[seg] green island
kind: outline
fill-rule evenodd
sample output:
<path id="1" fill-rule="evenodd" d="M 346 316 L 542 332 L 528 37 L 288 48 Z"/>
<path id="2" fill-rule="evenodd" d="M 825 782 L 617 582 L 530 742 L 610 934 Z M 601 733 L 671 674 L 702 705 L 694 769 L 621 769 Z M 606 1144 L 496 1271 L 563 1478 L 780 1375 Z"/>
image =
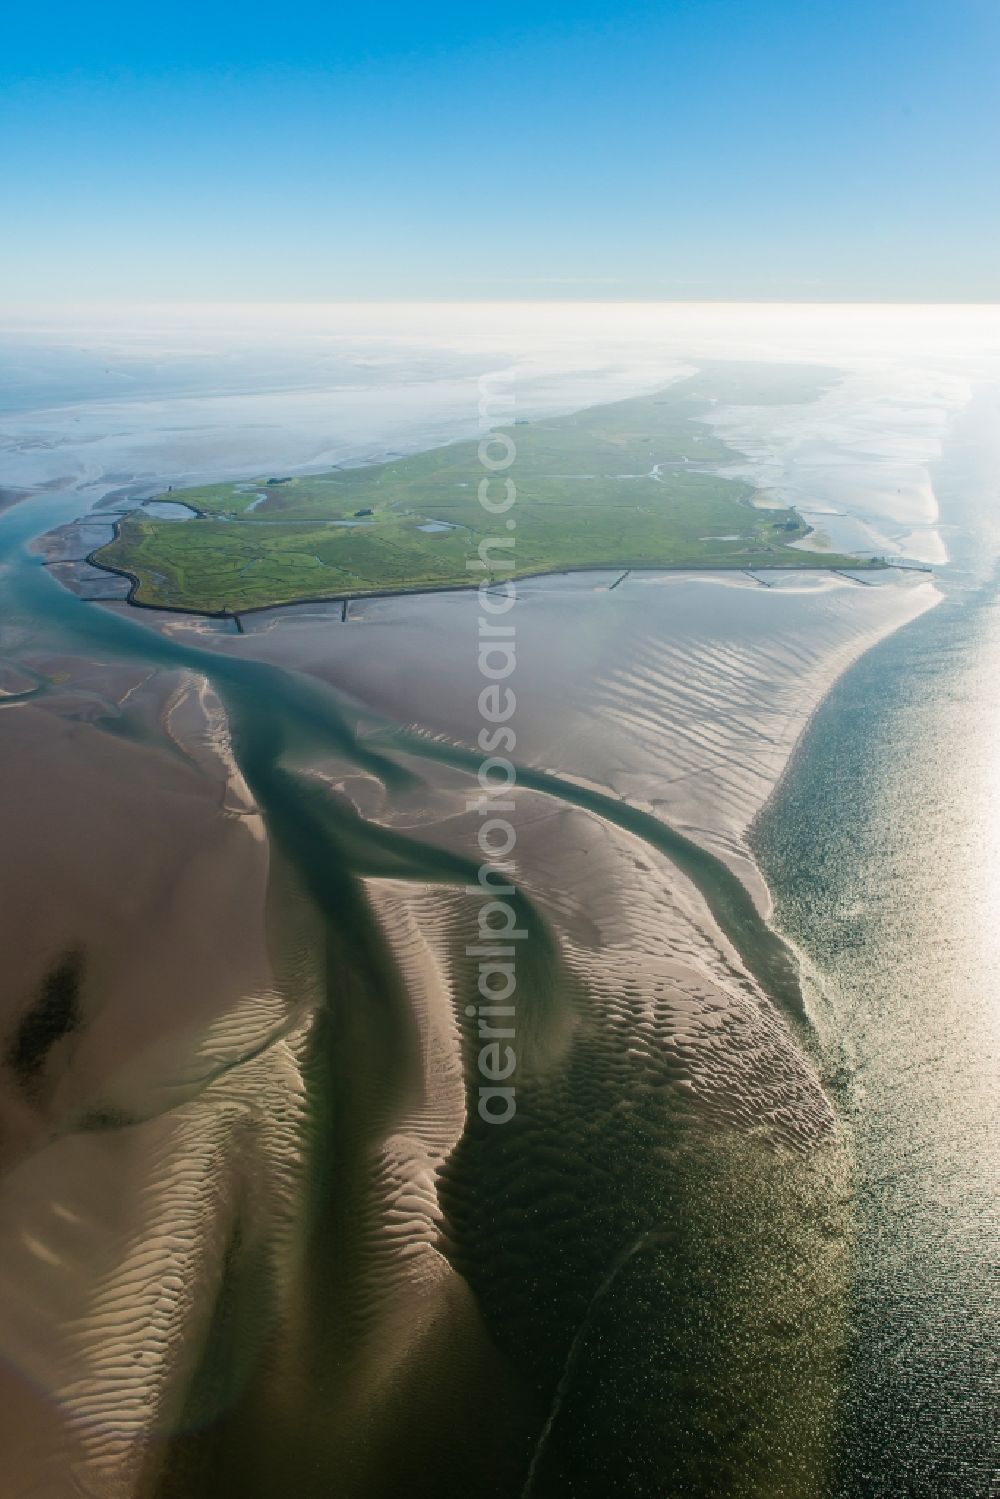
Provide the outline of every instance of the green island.
<path id="1" fill-rule="evenodd" d="M 717 403 L 764 404 L 813 399 L 830 381 L 830 372 L 716 364 L 651 396 L 628 399 L 555 418 L 513 422 L 497 419 L 487 455 L 499 465 L 509 451 L 501 433 L 517 448 L 511 467 L 490 475 L 480 459 L 478 437 L 387 462 L 305 477 L 244 480 L 169 492 L 156 497 L 196 512 L 187 523 L 136 510 L 119 521 L 114 539 L 91 556 L 94 564 L 132 579 L 131 602 L 149 607 L 228 615 L 294 602 L 470 586 L 491 574 L 468 569 L 469 560 L 484 555 L 498 578 L 600 568 L 675 568 L 877 567 L 885 562 L 791 547 L 810 529 L 795 510 L 782 507 L 746 482 L 716 472 L 744 458 L 719 439 L 705 417 Z M 505 513 L 491 515 L 478 499 L 481 481 L 489 478 L 488 499 L 503 502 L 508 477 L 516 487 L 516 503 Z M 488 538 L 514 537 L 515 545 L 479 548 Z"/>

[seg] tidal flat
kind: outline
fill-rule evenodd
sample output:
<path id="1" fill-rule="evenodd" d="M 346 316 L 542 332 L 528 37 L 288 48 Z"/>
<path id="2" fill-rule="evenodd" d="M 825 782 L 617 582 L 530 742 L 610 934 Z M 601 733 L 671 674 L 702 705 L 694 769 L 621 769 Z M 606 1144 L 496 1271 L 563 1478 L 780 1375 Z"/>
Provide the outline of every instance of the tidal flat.
<path id="1" fill-rule="evenodd" d="M 66 1480 L 109 1499 L 272 1499 L 275 1494 L 546 1496 L 628 1494 L 829 1495 L 851 1410 L 843 1394 L 855 1336 L 858 1236 L 855 1154 L 794 952 L 778 931 L 748 835 L 832 684 L 877 644 L 939 614 L 940 582 L 916 571 L 607 572 L 522 580 L 516 602 L 515 905 L 526 934 L 517 963 L 517 1116 L 498 1130 L 477 1113 L 476 909 L 479 601 L 467 592 L 354 601 L 349 612 L 307 603 L 232 622 L 77 599 L 33 549 L 36 539 L 137 478 L 122 460 L 66 489 L 41 489 L 0 517 L 0 648 L 11 693 L 0 701 L 4 994 L 0 1425 L 12 1493 L 59 1493 Z M 830 443 L 830 392 L 770 414 L 801 436 L 808 409 Z M 761 459 L 779 502 L 795 487 L 798 441 Z M 718 405 L 716 421 L 763 428 L 767 415 Z M 900 536 L 915 514 L 893 493 Z"/>
<path id="2" fill-rule="evenodd" d="M 517 604 L 521 787 L 516 791 L 517 885 L 530 929 L 518 978 L 518 1119 L 500 1132 L 481 1125 L 467 1103 L 477 1038 L 464 1013 L 476 977 L 464 950 L 475 937 L 472 774 L 454 750 L 475 740 L 477 599 L 463 594 L 371 601 L 347 623 L 280 613 L 238 638 L 168 615 L 152 630 L 121 605 L 84 605 L 34 563 L 32 597 L 77 633 L 74 652 L 29 654 L 42 685 L 4 745 L 23 770 L 7 820 L 18 894 L 3 903 L 12 945 L 46 886 L 48 922 L 34 932 L 15 990 L 28 1010 L 66 954 L 76 954 L 78 996 L 68 1023 L 20 1084 L 7 1188 L 6 1295 L 30 1288 L 7 1351 L 23 1416 L 6 1447 L 17 1472 L 57 1463 L 125 1496 L 156 1482 L 165 1494 L 272 1494 L 282 1472 L 303 1491 L 335 1469 L 348 1493 L 385 1493 L 417 1461 L 429 1493 L 514 1492 L 603 1492 L 627 1470 L 730 1488 L 820 1493 L 835 1434 L 837 1370 L 844 1334 L 846 1174 L 835 1123 L 797 1011 L 766 992 L 752 970 L 767 899 L 743 839 L 814 705 L 848 659 L 935 601 L 934 585 L 919 575 L 881 574 L 877 587 L 811 571 L 763 580 L 675 574 L 531 582 Z M 493 1446 L 454 1441 L 454 1415 L 488 1398 L 496 1422 Z M 685 874 L 651 828 L 674 829 L 705 855 Z M 730 926 L 726 872 L 735 872 L 758 904 Z"/>

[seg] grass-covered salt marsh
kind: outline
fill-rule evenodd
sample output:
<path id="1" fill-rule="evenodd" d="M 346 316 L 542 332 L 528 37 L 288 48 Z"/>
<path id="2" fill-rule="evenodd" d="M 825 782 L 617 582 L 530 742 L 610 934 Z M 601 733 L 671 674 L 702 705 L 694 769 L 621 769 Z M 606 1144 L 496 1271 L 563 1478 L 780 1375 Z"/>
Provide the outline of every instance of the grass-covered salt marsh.
<path id="1" fill-rule="evenodd" d="M 499 427 L 516 449 L 511 465 L 491 477 L 481 461 L 478 440 L 455 443 L 389 462 L 294 479 L 279 475 L 170 492 L 169 497 L 198 511 L 197 523 L 185 525 L 137 511 L 120 521 L 114 540 L 94 554 L 98 564 L 133 577 L 132 600 L 145 605 L 230 613 L 308 599 L 462 586 L 481 580 L 482 571 L 469 571 L 468 559 L 483 555 L 497 576 L 522 575 L 594 567 L 704 567 L 859 566 L 857 559 L 792 547 L 809 529 L 795 510 L 760 502 L 752 485 L 721 472 L 741 457 L 718 438 L 705 418 L 718 403 L 781 403 L 815 396 L 818 376 L 750 366 L 716 366 L 658 393 L 555 418 Z M 480 501 L 480 484 L 487 478 L 486 498 L 499 505 L 508 498 L 507 478 L 515 485 L 516 501 L 502 513 L 491 514 Z M 498 464 L 510 450 L 498 435 L 488 454 Z M 513 545 L 495 544 L 479 552 L 488 538 L 503 538 Z"/>

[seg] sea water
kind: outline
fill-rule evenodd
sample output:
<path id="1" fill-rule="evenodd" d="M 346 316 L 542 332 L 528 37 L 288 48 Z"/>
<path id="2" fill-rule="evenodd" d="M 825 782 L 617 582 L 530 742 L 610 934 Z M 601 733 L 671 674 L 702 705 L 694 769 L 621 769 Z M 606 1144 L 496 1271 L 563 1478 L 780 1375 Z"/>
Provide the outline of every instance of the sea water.
<path id="1" fill-rule="evenodd" d="M 944 603 L 872 650 L 841 679 L 810 725 L 800 750 L 757 828 L 757 852 L 774 895 L 777 922 L 803 950 L 807 993 L 829 1087 L 837 1104 L 854 1164 L 850 1301 L 851 1325 L 835 1491 L 840 1496 L 988 1496 L 997 1493 L 1000 1458 L 996 1419 L 1000 1403 L 1000 1145 L 997 1066 L 1000 1016 L 1000 591 L 994 572 L 998 516 L 990 402 L 984 399 L 947 448 L 935 479 L 945 518 L 954 524 Z"/>

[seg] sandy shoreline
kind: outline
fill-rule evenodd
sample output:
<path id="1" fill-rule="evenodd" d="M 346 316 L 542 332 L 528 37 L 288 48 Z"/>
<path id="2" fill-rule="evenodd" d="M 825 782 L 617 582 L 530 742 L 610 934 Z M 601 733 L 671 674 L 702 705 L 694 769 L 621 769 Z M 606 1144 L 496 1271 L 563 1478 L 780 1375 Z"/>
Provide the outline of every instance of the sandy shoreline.
<path id="1" fill-rule="evenodd" d="M 776 783 L 808 720 L 837 678 L 870 646 L 938 601 L 940 595 L 930 578 L 893 569 L 872 576 L 865 588 L 844 574 L 776 571 L 760 579 L 736 572 L 665 570 L 636 573 L 619 587 L 615 570 L 523 581 L 511 618 L 517 633 L 518 761 L 634 801 L 740 868 L 745 863 L 741 840 Z M 477 601 L 465 591 L 423 595 L 418 614 L 391 598 L 354 602 L 346 631 L 289 607 L 272 611 L 240 640 L 212 635 L 211 648 L 308 671 L 389 723 L 414 724 L 424 734 L 458 744 L 471 744 L 478 687 L 475 665 Z M 179 620 L 162 625 L 176 639 L 189 633 Z M 428 673 L 434 673 L 434 696 L 427 692 Z M 758 878 L 744 868 L 756 895 Z M 205 641 L 193 622 L 191 638 Z"/>

